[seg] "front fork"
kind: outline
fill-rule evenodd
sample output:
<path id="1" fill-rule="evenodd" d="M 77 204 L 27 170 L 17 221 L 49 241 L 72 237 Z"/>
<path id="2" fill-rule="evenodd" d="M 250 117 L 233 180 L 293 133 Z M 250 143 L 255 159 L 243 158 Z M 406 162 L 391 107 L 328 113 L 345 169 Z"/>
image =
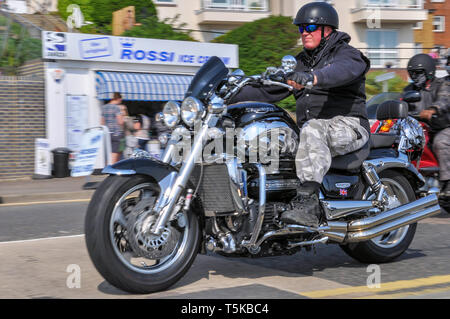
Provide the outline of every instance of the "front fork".
<path id="1" fill-rule="evenodd" d="M 182 193 L 186 187 L 195 165 L 196 161 L 202 155 L 203 148 L 207 141 L 207 137 L 208 129 L 215 126 L 217 122 L 217 117 L 212 114 L 208 114 L 199 132 L 196 134 L 193 146 L 187 158 L 183 163 L 179 172 L 175 178 L 171 179 L 164 192 L 155 205 L 155 212 L 158 218 L 150 231 L 153 233 L 158 235 L 162 233 L 164 227 L 176 211 L 174 210 Z M 162 158 L 163 162 L 170 163 L 173 155 L 176 149 L 177 149 L 173 139 L 169 144 Z"/>

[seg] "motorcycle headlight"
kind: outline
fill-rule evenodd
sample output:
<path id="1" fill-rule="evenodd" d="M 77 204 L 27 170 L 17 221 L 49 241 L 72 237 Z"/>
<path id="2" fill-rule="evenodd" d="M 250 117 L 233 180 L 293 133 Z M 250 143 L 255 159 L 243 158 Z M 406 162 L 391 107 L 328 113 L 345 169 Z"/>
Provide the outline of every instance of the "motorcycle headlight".
<path id="1" fill-rule="evenodd" d="M 168 101 L 164 106 L 162 114 L 163 114 L 163 120 L 166 125 L 170 128 L 171 128 L 175 127 L 178 123 L 180 119 L 180 107 L 178 103 L 173 101 Z"/>
<path id="2" fill-rule="evenodd" d="M 197 99 L 193 97 L 188 97 L 182 102 L 181 109 L 181 117 L 185 124 L 191 127 L 192 127 L 197 120 L 201 118 L 205 110 L 203 104 Z"/>

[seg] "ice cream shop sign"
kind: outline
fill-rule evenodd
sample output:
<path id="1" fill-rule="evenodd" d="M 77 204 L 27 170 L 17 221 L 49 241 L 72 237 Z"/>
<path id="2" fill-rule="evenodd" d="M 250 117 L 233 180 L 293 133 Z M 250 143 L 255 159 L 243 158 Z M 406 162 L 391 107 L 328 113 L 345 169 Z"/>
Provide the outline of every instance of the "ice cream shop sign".
<path id="1" fill-rule="evenodd" d="M 107 62 L 138 63 L 200 66 L 212 56 L 219 56 L 228 68 L 238 68 L 238 46 L 234 45 L 224 44 L 201 43 L 195 42 L 137 38 L 128 38 L 112 36 L 102 36 L 86 34 L 43 31 L 43 39 L 45 39 L 43 47 L 43 57 L 51 59 L 100 61 Z"/>

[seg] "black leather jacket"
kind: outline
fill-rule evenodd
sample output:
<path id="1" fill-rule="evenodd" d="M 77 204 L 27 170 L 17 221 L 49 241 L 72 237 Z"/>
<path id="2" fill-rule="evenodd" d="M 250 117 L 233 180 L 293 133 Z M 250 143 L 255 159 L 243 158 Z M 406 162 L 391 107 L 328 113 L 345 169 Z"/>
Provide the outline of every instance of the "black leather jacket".
<path id="1" fill-rule="evenodd" d="M 421 101 L 416 103 L 412 104 L 413 110 L 409 110 L 419 113 L 425 109 L 435 109 L 436 112 L 429 123 L 433 131 L 438 131 L 448 127 L 450 127 L 450 76 L 443 78 L 435 78 L 431 83 L 429 89 L 418 89 L 413 83 L 405 87 L 404 91 L 416 90 L 421 92 Z"/>
<path id="2" fill-rule="evenodd" d="M 305 49 L 296 56 L 297 62 L 296 71 L 311 72 L 318 78 L 318 84 L 310 89 L 294 90 L 293 94 L 296 99 L 296 107 L 297 122 L 300 127 L 309 119 L 328 119 L 340 115 L 360 118 L 362 125 L 369 131 L 369 123 L 367 119 L 365 87 L 365 75 L 370 67 L 370 61 L 358 50 L 349 45 L 350 37 L 347 33 L 335 31 L 330 37 L 322 48 L 310 55 Z M 233 102 L 252 100 L 275 103 L 285 98 L 291 94 L 287 89 L 272 86 L 262 87 L 253 87 L 247 86 L 234 98 Z"/>

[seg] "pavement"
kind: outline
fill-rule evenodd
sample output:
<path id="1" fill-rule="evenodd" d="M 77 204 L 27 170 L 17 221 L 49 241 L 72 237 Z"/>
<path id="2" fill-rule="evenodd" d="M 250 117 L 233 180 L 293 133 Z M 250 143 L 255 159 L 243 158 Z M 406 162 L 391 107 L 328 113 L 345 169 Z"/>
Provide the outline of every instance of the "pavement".
<path id="1" fill-rule="evenodd" d="M 90 187 L 92 183 L 97 183 L 105 179 L 107 175 L 91 175 L 86 177 L 68 177 L 60 178 L 38 179 L 32 179 L 32 177 L 9 180 L 0 180 L 0 205 L 5 204 L 10 204 L 28 202 L 39 202 L 57 200 L 86 200 L 90 199 L 96 189 L 86 189 L 86 187 Z"/>

